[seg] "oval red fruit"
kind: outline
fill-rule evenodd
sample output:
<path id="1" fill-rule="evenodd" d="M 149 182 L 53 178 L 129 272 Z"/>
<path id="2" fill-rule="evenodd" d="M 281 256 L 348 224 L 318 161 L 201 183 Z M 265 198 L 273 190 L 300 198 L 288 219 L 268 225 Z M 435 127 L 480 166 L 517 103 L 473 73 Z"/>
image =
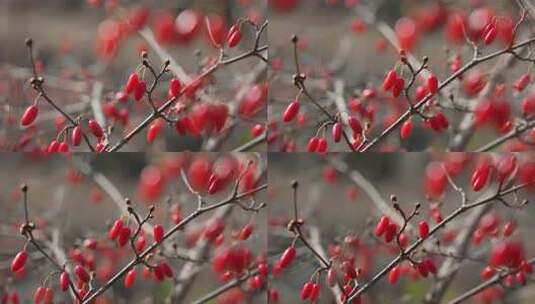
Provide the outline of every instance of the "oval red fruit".
<path id="1" fill-rule="evenodd" d="M 76 265 L 74 271 L 76 275 L 80 281 L 85 283 L 89 282 L 90 278 L 90 277 L 86 270 L 80 265 Z"/>
<path id="2" fill-rule="evenodd" d="M 61 273 L 60 278 L 60 290 L 64 292 L 67 290 L 70 284 L 70 278 L 68 273 L 64 271 L 64 272 Z"/>
<path id="3" fill-rule="evenodd" d="M 433 95 L 437 92 L 439 84 L 438 79 L 435 75 L 432 74 L 427 80 L 427 86 L 429 93 L 431 93 Z"/>
<path id="4" fill-rule="evenodd" d="M 104 133 L 100 125 L 94 120 L 92 119 L 88 121 L 88 126 L 90 130 L 94 136 L 100 139 L 101 138 L 104 136 Z"/>
<path id="5" fill-rule="evenodd" d="M 299 101 L 295 100 L 296 101 L 291 102 L 286 109 L 283 115 L 283 121 L 285 122 L 289 122 L 293 120 L 296 116 L 298 113 L 300 108 L 300 104 Z"/>
<path id="6" fill-rule="evenodd" d="M 21 118 L 21 125 L 24 126 L 28 126 L 32 124 L 35 120 L 38 114 L 38 107 L 35 105 L 31 105 L 26 109 Z"/>
<path id="7" fill-rule="evenodd" d="M 15 256 L 11 264 L 11 270 L 13 273 L 17 272 L 23 268 L 27 260 L 28 256 L 27 252 L 26 250 L 22 250 Z"/>
<path id="8" fill-rule="evenodd" d="M 163 240 L 164 234 L 164 230 L 163 226 L 159 225 L 155 225 L 153 229 L 154 237 L 155 241 L 158 243 L 159 243 Z"/>
<path id="9" fill-rule="evenodd" d="M 386 216 L 382 216 L 379 221 L 374 231 L 375 236 L 379 237 L 385 233 L 388 226 L 389 226 L 390 222 L 389 218 Z"/>
<path id="10" fill-rule="evenodd" d="M 427 222 L 425 221 L 421 221 L 419 224 L 419 234 L 422 239 L 426 239 L 429 235 L 429 226 Z"/>
<path id="11" fill-rule="evenodd" d="M 131 288 L 135 283 L 136 277 L 136 273 L 135 269 L 131 269 L 126 275 L 124 280 L 124 284 L 125 288 Z"/>
<path id="12" fill-rule="evenodd" d="M 128 95 L 134 93 L 139 85 L 139 78 L 137 74 L 138 73 L 132 73 L 129 77 L 129 78 L 125 87 L 125 93 Z"/>
<path id="13" fill-rule="evenodd" d="M 110 229 L 108 233 L 108 238 L 111 240 L 115 240 L 119 235 L 119 234 L 123 227 L 123 222 L 121 219 L 117 219 L 119 220 L 116 220 Z"/>
<path id="14" fill-rule="evenodd" d="M 295 257 L 296 253 L 296 249 L 293 246 L 286 249 L 281 256 L 279 260 L 279 267 L 283 269 L 290 265 Z"/>
<path id="15" fill-rule="evenodd" d="M 332 128 L 332 132 L 333 140 L 336 142 L 340 142 L 342 135 L 342 125 L 338 122 L 334 124 Z"/>
<path id="16" fill-rule="evenodd" d="M 387 74 L 383 82 L 383 87 L 384 91 L 388 91 L 393 88 L 395 83 L 396 83 L 397 79 L 398 78 L 395 70 L 390 70 Z"/>
<path id="17" fill-rule="evenodd" d="M 304 301 L 310 298 L 312 294 L 314 286 L 314 284 L 310 282 L 308 282 L 304 284 L 301 290 L 300 297 L 302 301 Z"/>
<path id="18" fill-rule="evenodd" d="M 73 146 L 78 146 L 81 144 L 82 134 L 82 129 L 80 125 L 78 125 L 73 129 L 72 134 L 72 138 L 71 136 Z"/>
<path id="19" fill-rule="evenodd" d="M 412 120 L 409 119 L 403 123 L 400 129 L 400 135 L 401 139 L 405 140 L 405 139 L 409 138 L 412 133 L 413 127 L 413 125 Z"/>

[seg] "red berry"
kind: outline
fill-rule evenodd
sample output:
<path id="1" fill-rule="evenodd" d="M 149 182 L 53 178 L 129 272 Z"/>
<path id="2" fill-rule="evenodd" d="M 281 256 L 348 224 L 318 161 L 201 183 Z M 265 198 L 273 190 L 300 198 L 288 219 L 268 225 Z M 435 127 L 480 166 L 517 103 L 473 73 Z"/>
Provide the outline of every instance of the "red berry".
<path id="1" fill-rule="evenodd" d="M 60 144 L 58 141 L 54 140 L 48 145 L 47 152 L 50 153 L 55 153 L 59 152 L 59 148 Z"/>
<path id="2" fill-rule="evenodd" d="M 261 288 L 264 284 L 264 280 L 262 276 L 258 275 L 256 275 L 249 280 L 249 288 L 252 290 L 257 290 Z"/>
<path id="3" fill-rule="evenodd" d="M 128 100 L 128 95 L 121 91 L 115 94 L 115 100 L 116 100 L 121 103 L 126 103 Z"/>
<path id="4" fill-rule="evenodd" d="M 70 282 L 70 278 L 68 273 L 64 271 L 64 272 L 61 273 L 60 278 L 60 289 L 63 293 L 64 292 L 69 288 Z"/>
<path id="5" fill-rule="evenodd" d="M 254 226 L 250 223 L 249 223 L 243 227 L 240 231 L 238 237 L 241 240 L 247 240 L 250 236 L 252 234 L 253 228 Z"/>
<path id="6" fill-rule="evenodd" d="M 308 282 L 304 284 L 301 290 L 300 297 L 302 301 L 304 301 L 310 298 L 312 294 L 314 288 L 314 284 L 310 282 Z"/>
<path id="7" fill-rule="evenodd" d="M 492 250 L 490 257 L 489 265 L 496 267 L 501 267 L 516 268 L 520 266 L 522 262 L 525 258 L 525 254 L 524 249 L 521 243 L 515 242 L 506 242 L 500 243 Z"/>
<path id="8" fill-rule="evenodd" d="M 490 161 L 486 158 L 484 158 L 477 166 L 472 175 L 471 180 L 471 186 L 473 190 L 473 191 L 477 192 L 484 188 L 487 184 L 492 169 Z"/>
<path id="9" fill-rule="evenodd" d="M 427 222 L 425 221 L 421 221 L 419 224 L 419 234 L 422 239 L 426 239 L 429 235 L 429 226 Z"/>
<path id="10" fill-rule="evenodd" d="M 269 272 L 269 268 L 267 264 L 268 263 L 262 262 L 258 264 L 258 271 L 261 276 L 266 277 L 268 276 Z"/>
<path id="11" fill-rule="evenodd" d="M 240 31 L 239 30 L 235 30 L 230 36 L 228 40 L 228 46 L 231 48 L 235 48 L 233 47 L 237 46 L 241 39 L 242 35 Z"/>
<path id="12" fill-rule="evenodd" d="M 404 89 L 405 85 L 405 82 L 403 78 L 397 78 L 392 89 L 392 93 L 393 97 L 397 97 L 401 94 Z"/>
<path id="13" fill-rule="evenodd" d="M 413 124 L 411 118 L 403 123 L 400 129 L 400 135 L 401 139 L 405 140 L 405 139 L 409 138 L 412 133 L 413 128 Z"/>
<path id="14" fill-rule="evenodd" d="M 295 257 L 296 253 L 296 251 L 294 247 L 293 246 L 286 249 L 280 258 L 278 264 L 281 269 L 283 269 L 290 265 Z"/>
<path id="15" fill-rule="evenodd" d="M 435 274 L 437 273 L 437 269 L 434 263 L 431 259 L 428 259 L 423 262 L 426 264 L 427 269 L 430 273 Z"/>
<path id="16" fill-rule="evenodd" d="M 68 153 L 69 151 L 69 147 L 67 143 L 63 142 L 62 141 L 59 145 L 58 150 L 58 152 L 63 153 Z"/>
<path id="17" fill-rule="evenodd" d="M 240 42 L 241 38 L 241 31 L 240 31 L 238 26 L 237 25 L 233 25 L 229 31 L 227 38 L 227 42 L 230 48 L 232 48 L 234 47 Z"/>
<path id="18" fill-rule="evenodd" d="M 384 237 L 386 243 L 390 243 L 394 238 L 397 232 L 397 225 L 394 223 L 390 223 L 386 229 L 386 231 Z"/>
<path id="19" fill-rule="evenodd" d="M 327 273 L 327 278 L 326 276 L 327 281 L 327 285 L 330 287 L 334 287 L 336 285 L 337 279 L 336 275 L 336 271 L 332 266 Z"/>
<path id="20" fill-rule="evenodd" d="M 94 250 L 98 248 L 97 247 L 98 243 L 97 240 L 92 238 L 89 238 L 84 240 L 83 245 L 85 248 Z M 102 194 L 99 192 L 95 192 L 100 194 Z"/>
<path id="21" fill-rule="evenodd" d="M 523 285 L 527 284 L 526 283 L 526 277 L 525 273 L 521 272 L 518 272 L 515 277 L 516 280 L 518 284 Z"/>
<path id="22" fill-rule="evenodd" d="M 434 117 L 441 129 L 447 129 L 449 126 L 449 122 L 445 115 L 442 112 L 438 112 Z"/>
<path id="23" fill-rule="evenodd" d="M 316 152 L 322 154 L 327 152 L 328 146 L 327 140 L 325 138 L 321 137 L 318 141 L 318 146 Z"/>
<path id="24" fill-rule="evenodd" d="M 150 144 L 152 144 L 156 139 L 161 132 L 162 129 L 164 125 L 163 121 L 159 119 L 157 119 L 151 123 L 147 132 L 147 142 Z"/>
<path id="25" fill-rule="evenodd" d="M 89 282 L 90 278 L 90 277 L 85 268 L 80 265 L 76 265 L 74 271 L 76 275 L 81 282 L 85 283 Z"/>
<path id="26" fill-rule="evenodd" d="M 180 94 L 181 88 L 182 87 L 181 82 L 177 79 L 175 78 L 170 81 L 170 83 L 168 93 L 169 98 L 175 98 Z"/>
<path id="27" fill-rule="evenodd" d="M 34 298 L 34 303 L 37 304 L 41 303 L 44 299 L 45 293 L 46 291 L 44 287 L 40 286 L 36 289 L 36 290 L 34 294 L 33 300 Z"/>
<path id="28" fill-rule="evenodd" d="M 123 222 L 121 219 L 117 219 L 119 220 L 116 220 L 110 229 L 108 233 L 108 238 L 111 240 L 115 240 L 119 235 L 119 234 L 123 227 Z"/>
<path id="29" fill-rule="evenodd" d="M 531 263 L 524 261 L 522 261 L 520 266 L 521 270 L 522 271 L 526 273 L 531 274 L 533 271 L 533 267 Z"/>
<path id="30" fill-rule="evenodd" d="M 207 226 L 204 231 L 203 236 L 206 239 L 211 241 L 215 241 L 216 240 L 218 236 L 222 234 L 225 228 L 225 222 L 220 218 L 215 218 L 208 223 Z"/>
<path id="31" fill-rule="evenodd" d="M 125 87 L 125 92 L 128 96 L 129 95 L 135 92 L 140 83 L 137 73 L 132 73 L 129 77 L 129 78 Z"/>
<path id="32" fill-rule="evenodd" d="M 296 116 L 298 113 L 300 108 L 300 104 L 299 101 L 295 100 L 296 101 L 291 102 L 286 109 L 283 115 L 283 121 L 285 122 L 289 122 L 293 120 Z"/>
<path id="33" fill-rule="evenodd" d="M 72 134 L 72 145 L 74 146 L 78 146 L 81 144 L 82 134 L 82 129 L 80 125 L 78 125 L 73 129 Z"/>
<path id="34" fill-rule="evenodd" d="M 92 119 L 88 121 L 88 126 L 90 130 L 94 136 L 100 139 L 101 138 L 104 136 L 104 133 L 101 127 L 95 120 Z"/>
<path id="35" fill-rule="evenodd" d="M 401 270 L 399 266 L 396 266 L 390 270 L 388 277 L 388 282 L 393 285 L 396 284 L 400 276 L 400 270 Z"/>
<path id="36" fill-rule="evenodd" d="M 30 105 L 25 111 L 21 118 L 21 125 L 24 126 L 28 126 L 32 124 L 35 120 L 38 114 L 38 107 L 35 105 Z"/>
<path id="37" fill-rule="evenodd" d="M 531 75 L 527 73 L 525 74 L 524 74 L 513 84 L 513 88 L 517 91 L 520 92 L 524 90 L 531 80 Z"/>
<path id="38" fill-rule="evenodd" d="M 494 268 L 490 266 L 486 266 L 481 272 L 480 275 L 483 280 L 487 280 L 493 277 L 496 272 L 496 271 Z"/>
<path id="39" fill-rule="evenodd" d="M 129 227 L 122 227 L 122 228 L 119 233 L 117 240 L 118 245 L 121 247 L 123 247 L 129 241 L 131 233 L 131 231 Z"/>
<path id="40" fill-rule="evenodd" d="M 377 225 L 374 231 L 375 236 L 379 237 L 383 235 L 386 231 L 387 227 L 389 226 L 390 222 L 389 218 L 386 216 L 382 216 Z"/>
<path id="41" fill-rule="evenodd" d="M 155 269 L 154 267 L 154 273 L 156 281 L 159 282 L 163 281 L 165 279 L 165 275 L 162 268 L 161 269 L 160 265 L 157 265 Z"/>
<path id="42" fill-rule="evenodd" d="M 484 36 L 484 41 L 486 45 L 488 45 L 492 43 L 496 38 L 497 34 L 497 31 L 495 26 L 491 26 Z"/>
<path id="43" fill-rule="evenodd" d="M 256 138 L 260 136 L 264 131 L 264 125 L 260 124 L 257 124 L 251 128 L 251 136 L 254 138 Z"/>
<path id="44" fill-rule="evenodd" d="M 147 85 L 145 81 L 140 81 L 138 85 L 135 90 L 134 95 L 134 99 L 137 101 L 141 100 L 146 92 L 147 88 Z"/>
<path id="45" fill-rule="evenodd" d="M 16 255 L 11 264 L 11 271 L 14 273 L 18 272 L 20 270 L 24 267 L 28 257 L 26 250 L 22 250 Z"/>
<path id="46" fill-rule="evenodd" d="M 164 234 L 164 228 L 160 225 L 155 225 L 153 229 L 154 238 L 157 243 L 159 243 L 163 240 Z"/>
<path id="47" fill-rule="evenodd" d="M 135 283 L 136 277 L 136 273 L 135 269 L 130 269 L 132 270 L 128 271 L 126 275 L 124 280 L 124 284 L 125 288 L 129 288 L 133 286 Z"/>
<path id="48" fill-rule="evenodd" d="M 394 29 L 399 43 L 401 48 L 405 50 L 412 50 L 415 45 L 417 41 L 418 35 L 418 30 L 416 22 L 412 18 L 408 17 L 401 17 L 396 23 Z"/>
<path id="49" fill-rule="evenodd" d="M 506 223 L 504 227 L 504 233 L 503 231 L 504 237 L 508 237 L 512 235 L 516 229 L 517 226 L 515 222 L 512 222 L 510 221 Z"/>
<path id="50" fill-rule="evenodd" d="M 407 245 L 409 241 L 409 237 L 405 233 L 401 233 L 399 236 L 399 242 L 401 247 L 405 248 Z"/>
<path id="51" fill-rule="evenodd" d="M 397 75 L 395 70 L 390 70 L 385 78 L 383 82 L 383 87 L 384 91 L 388 91 L 393 88 L 393 87 L 397 80 Z"/>
<path id="52" fill-rule="evenodd" d="M 45 291 L 44 300 L 44 304 L 53 304 L 54 294 L 54 290 L 51 288 L 46 288 Z"/>
<path id="53" fill-rule="evenodd" d="M 431 93 L 433 95 L 437 93 L 439 83 L 437 78 L 435 75 L 431 75 L 427 80 L 427 86 L 429 93 Z"/>
<path id="54" fill-rule="evenodd" d="M 160 268 L 164 275 L 170 278 L 173 278 L 174 274 L 173 275 L 173 271 L 169 264 L 167 262 L 163 261 L 158 266 L 158 268 Z"/>
<path id="55" fill-rule="evenodd" d="M 512 175 L 514 171 L 517 167 L 516 157 L 512 154 L 505 154 L 507 155 L 502 155 L 497 162 L 496 167 L 499 182 L 503 184 L 506 180 L 508 178 Z"/>
<path id="56" fill-rule="evenodd" d="M 146 239 L 144 235 L 141 235 L 136 241 L 136 250 L 140 252 L 143 251 L 146 245 Z"/>
<path id="57" fill-rule="evenodd" d="M 361 134 L 363 129 L 361 124 L 357 118 L 351 116 L 351 117 L 348 118 L 348 124 L 350 128 L 351 128 L 355 135 L 359 135 Z"/>
<path id="58" fill-rule="evenodd" d="M 422 262 L 417 265 L 417 269 L 420 274 L 424 277 L 427 277 L 429 273 L 429 271 L 426 263 Z"/>
<path id="59" fill-rule="evenodd" d="M 307 151 L 312 153 L 317 151 L 318 146 L 319 142 L 319 138 L 315 136 L 315 137 L 310 138 L 310 139 L 307 146 Z"/>
<path id="60" fill-rule="evenodd" d="M 342 134 L 342 125 L 338 122 L 333 125 L 332 132 L 333 139 L 335 142 L 339 142 L 341 140 Z"/>

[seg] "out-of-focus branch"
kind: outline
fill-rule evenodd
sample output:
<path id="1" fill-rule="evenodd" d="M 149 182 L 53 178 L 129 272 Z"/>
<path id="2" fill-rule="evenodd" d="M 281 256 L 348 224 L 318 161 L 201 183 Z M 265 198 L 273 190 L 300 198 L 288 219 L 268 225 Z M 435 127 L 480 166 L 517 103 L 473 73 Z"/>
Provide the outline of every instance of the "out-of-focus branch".
<path id="1" fill-rule="evenodd" d="M 102 128 L 106 129 L 106 122 L 102 107 L 101 101 L 103 89 L 104 87 L 102 82 L 100 81 L 96 81 L 93 85 L 93 87 L 91 97 L 91 106 L 95 119 L 99 124 Z"/>
<path id="2" fill-rule="evenodd" d="M 327 162 L 336 170 L 347 177 L 351 181 L 366 193 L 380 214 L 386 215 L 395 222 L 399 226 L 403 225 L 404 221 L 400 214 L 384 200 L 381 194 L 370 181 L 363 176 L 359 171 L 350 169 L 348 164 L 336 157 L 328 157 Z M 410 231 L 415 231 L 411 224 L 406 228 Z"/>

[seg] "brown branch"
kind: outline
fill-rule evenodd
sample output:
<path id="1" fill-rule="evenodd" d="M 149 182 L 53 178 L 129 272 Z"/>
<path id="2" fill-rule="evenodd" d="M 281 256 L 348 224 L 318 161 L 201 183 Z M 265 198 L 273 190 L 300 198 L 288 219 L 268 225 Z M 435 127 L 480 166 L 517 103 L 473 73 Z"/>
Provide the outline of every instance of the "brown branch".
<path id="1" fill-rule="evenodd" d="M 54 102 L 47 94 L 43 86 L 45 79 L 38 75 L 34 57 L 33 47 L 33 43 L 32 39 L 27 39 L 26 42 L 28 53 L 29 60 L 33 71 L 33 76 L 30 80 L 33 89 L 42 97 L 70 123 L 74 127 L 79 124 L 67 113 Z M 95 152 L 94 148 L 91 144 L 87 135 L 83 132 L 82 136 L 85 142 L 91 151 L 91 152 Z"/>

